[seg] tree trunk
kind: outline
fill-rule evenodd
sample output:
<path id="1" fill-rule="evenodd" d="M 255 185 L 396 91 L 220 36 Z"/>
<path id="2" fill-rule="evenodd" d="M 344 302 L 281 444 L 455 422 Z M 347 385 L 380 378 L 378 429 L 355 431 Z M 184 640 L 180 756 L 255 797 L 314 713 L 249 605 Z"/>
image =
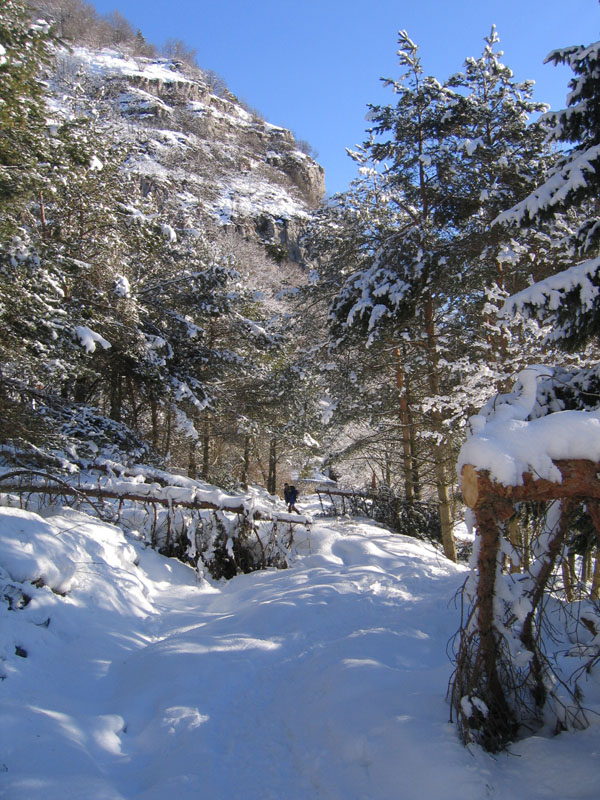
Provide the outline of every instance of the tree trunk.
<path id="1" fill-rule="evenodd" d="M 194 439 L 189 442 L 188 465 L 188 477 L 194 480 L 197 476 L 196 449 L 197 441 Z"/>
<path id="2" fill-rule="evenodd" d="M 75 403 L 82 403 L 86 402 L 87 396 L 87 383 L 84 377 L 78 376 L 75 380 L 74 384 L 74 388 L 73 397 Z"/>
<path id="3" fill-rule="evenodd" d="M 45 206 L 42 194 L 40 191 L 39 196 L 40 218 L 42 236 L 42 240 L 47 238 L 47 223 L 45 211 Z"/>
<path id="4" fill-rule="evenodd" d="M 564 557 L 561 566 L 563 581 L 565 596 L 568 603 L 572 602 L 574 598 L 574 583 L 575 577 L 570 558 Z"/>
<path id="5" fill-rule="evenodd" d="M 172 414 L 170 406 L 167 411 L 163 453 L 164 457 L 166 457 L 170 454 L 171 440 Z"/>
<path id="6" fill-rule="evenodd" d="M 434 453 L 436 484 L 440 513 L 442 540 L 445 556 L 456 563 L 457 560 L 456 549 L 453 530 L 453 522 L 449 488 L 450 484 L 447 478 L 446 465 L 446 446 L 442 442 L 435 447 Z M 438 353 L 433 310 L 433 299 L 429 293 L 425 298 L 424 313 L 425 326 L 427 337 L 427 348 L 429 379 L 429 388 L 432 397 L 439 397 Z M 433 429 L 443 441 L 442 419 L 440 411 L 435 408 L 432 412 Z"/>
<path id="7" fill-rule="evenodd" d="M 442 450 L 442 445 L 436 448 L 435 464 L 438 500 L 440 515 L 442 540 L 445 556 L 456 563 L 457 557 L 456 548 L 453 530 L 453 523 L 452 512 L 449 488 L 449 483 L 446 476 L 446 472 Z"/>
<path id="8" fill-rule="evenodd" d="M 400 348 L 396 348 L 395 352 L 396 358 L 396 385 L 399 396 L 400 419 L 402 442 L 405 495 L 405 499 L 411 503 L 415 501 L 414 472 L 413 453 L 412 449 L 411 422 L 409 410 L 409 403 L 402 357 L 402 353 Z"/>
<path id="9" fill-rule="evenodd" d="M 122 376 L 116 367 L 111 370 L 110 379 L 110 401 L 109 418 L 117 422 L 122 422 Z"/>
<path id="10" fill-rule="evenodd" d="M 585 552 L 582 557 L 582 561 L 581 582 L 585 588 L 592 578 L 592 549 L 590 546 Z"/>
<path id="11" fill-rule="evenodd" d="M 155 451 L 158 451 L 159 440 L 158 417 L 158 404 L 155 397 L 151 397 L 150 401 L 151 423 L 151 436 L 152 446 Z"/>
<path id="12" fill-rule="evenodd" d="M 595 562 L 590 595 L 592 600 L 600 600 L 600 505 L 598 501 L 588 501 L 587 508 L 594 526 L 597 542 L 595 550 Z"/>
<path id="13" fill-rule="evenodd" d="M 409 405 L 410 437 L 411 441 L 412 463 L 412 481 L 414 489 L 415 501 L 419 501 L 421 498 L 421 488 L 419 475 L 418 452 L 416 432 L 416 426 L 414 425 L 412 412 Z"/>
<path id="14" fill-rule="evenodd" d="M 138 407 L 135 400 L 135 389 L 133 381 L 131 376 L 127 376 L 127 386 L 129 398 L 131 406 L 131 412 L 132 426 L 134 430 L 138 431 Z"/>
<path id="15" fill-rule="evenodd" d="M 274 437 L 270 439 L 269 450 L 269 461 L 268 468 L 267 491 L 271 494 L 276 494 L 277 488 L 276 478 L 277 468 L 277 441 Z"/>
<path id="16" fill-rule="evenodd" d="M 243 462 L 242 469 L 241 482 L 244 489 L 248 488 L 249 469 L 250 463 L 250 436 L 246 435 L 244 439 Z"/>
<path id="17" fill-rule="evenodd" d="M 508 527 L 509 539 L 514 549 L 519 555 L 519 562 L 514 559 L 510 559 L 510 563 L 509 570 L 511 574 L 522 572 L 522 566 L 520 562 L 522 558 L 523 548 L 523 538 L 517 515 L 515 514 L 509 521 L 507 527 Z"/>
<path id="18" fill-rule="evenodd" d="M 384 455 L 384 478 L 386 486 L 391 487 L 392 483 L 392 463 L 390 453 L 388 448 L 386 447 Z"/>
<path id="19" fill-rule="evenodd" d="M 591 595 L 591 599 L 595 601 L 600 600 L 600 546 L 596 550 L 595 564 L 592 582 Z"/>
<path id="20" fill-rule="evenodd" d="M 500 543 L 499 520 L 505 519 L 512 511 L 509 504 L 501 503 L 497 504 L 490 501 L 479 506 L 476 511 L 477 526 L 480 543 L 478 561 L 477 605 L 478 609 L 477 625 L 479 633 L 479 643 L 480 653 L 474 665 L 474 676 L 473 694 L 481 696 L 488 708 L 488 714 L 484 723 L 483 744 L 491 751 L 497 750 L 513 737 L 516 727 L 516 721 L 507 701 L 506 690 L 498 671 L 501 660 L 499 650 L 500 637 L 497 636 L 497 627 L 495 612 L 497 565 Z"/>
<path id="21" fill-rule="evenodd" d="M 207 418 L 204 423 L 204 430 L 202 436 L 202 464 L 201 475 L 204 480 L 209 480 L 210 464 L 210 423 Z"/>

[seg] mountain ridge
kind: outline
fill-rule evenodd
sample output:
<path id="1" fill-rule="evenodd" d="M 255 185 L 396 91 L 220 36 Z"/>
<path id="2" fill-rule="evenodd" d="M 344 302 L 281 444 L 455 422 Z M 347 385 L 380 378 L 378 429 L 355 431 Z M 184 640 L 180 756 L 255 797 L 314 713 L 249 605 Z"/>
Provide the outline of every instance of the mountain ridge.
<path id="1" fill-rule="evenodd" d="M 266 244 L 281 258 L 298 262 L 302 260 L 298 239 L 302 223 L 320 202 L 325 192 L 324 170 L 314 159 L 298 147 L 292 133 L 245 109 L 233 95 L 219 96 L 212 91 L 202 72 L 176 60 L 131 55 L 112 48 L 95 49 L 77 46 L 58 51 L 56 74 L 50 77 L 50 86 L 59 112 L 70 114 L 85 99 L 103 123 L 121 127 L 119 137 L 127 152 L 127 169 L 139 177 L 145 192 L 175 192 L 183 212 L 187 217 L 209 218 L 220 226 L 233 226 L 244 238 Z"/>

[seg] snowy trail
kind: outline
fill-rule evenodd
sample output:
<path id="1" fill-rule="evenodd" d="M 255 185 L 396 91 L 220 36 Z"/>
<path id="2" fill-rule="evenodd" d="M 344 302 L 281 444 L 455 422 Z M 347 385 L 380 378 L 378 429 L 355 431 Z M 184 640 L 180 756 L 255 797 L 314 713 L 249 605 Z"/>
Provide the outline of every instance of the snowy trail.
<path id="1" fill-rule="evenodd" d="M 380 566 L 383 555 L 398 569 L 401 561 L 383 536 L 366 538 L 363 530 L 332 543 L 330 555 L 340 563 L 332 570 L 330 557 L 308 556 L 300 570 L 240 577 L 194 605 L 179 597 L 162 597 L 170 616 L 151 626 L 157 640 L 132 654 L 111 676 L 116 686 L 115 700 L 127 724 L 127 735 L 120 738 L 131 760 L 120 771 L 125 791 L 144 760 L 144 781 L 135 786 L 136 798 L 159 798 L 176 789 L 180 793 L 202 791 L 206 797 L 257 798 L 368 797 L 372 781 L 379 785 L 388 773 L 390 782 L 382 796 L 395 796 L 398 777 L 390 769 L 399 737 L 406 740 L 411 721 L 425 714 L 437 728 L 438 746 L 454 742 L 454 731 L 445 724 L 448 713 L 443 696 L 431 696 L 431 674 L 439 675 L 444 690 L 449 668 L 445 652 L 448 630 L 440 624 L 436 637 L 421 629 L 410 606 L 427 604 L 427 620 L 448 611 L 438 589 L 429 597 L 407 593 L 406 586 L 422 579 L 422 547 L 403 543 L 402 570 L 393 577 Z M 415 797 L 422 797 L 429 781 L 424 768 L 422 786 L 411 776 Z M 439 569 L 451 595 L 457 583 L 440 565 Z M 152 764 L 158 739 L 163 742 L 161 763 Z M 311 538 L 330 537 L 330 531 L 315 529 Z M 194 765 L 188 763 L 192 740 L 197 753 Z M 404 614 L 398 614 L 398 597 L 408 603 Z M 418 758 L 419 742 L 411 759 Z M 409 676 L 410 692 L 403 686 Z"/>
<path id="2" fill-rule="evenodd" d="M 219 800 L 445 800 L 598 798 L 600 727 L 555 741 L 536 737 L 515 747 L 521 758 L 494 758 L 461 747 L 444 698 L 451 671 L 445 648 L 459 621 L 452 599 L 465 574 L 430 547 L 366 523 L 325 520 L 314 526 L 306 542 L 298 542 L 299 560 L 290 570 L 255 573 L 219 583 L 198 582 L 192 569 L 127 543 L 120 532 L 78 515 L 42 520 L 38 517 L 4 519 L 0 509 L 0 561 L 12 574 L 18 566 L 10 548 L 16 522 L 35 539 L 36 526 L 52 523 L 76 568 L 68 594 L 62 599 L 47 588 L 36 590 L 27 609 L 2 612 L 2 655 L 6 680 L 0 682 L 1 746 L 0 797 L 7 800 L 161 800 L 170 798 Z M 28 658 L 16 658 L 10 648 L 18 642 L 28 650 Z M 73 526 L 72 543 L 64 529 Z M 49 616 L 48 628 L 38 625 Z"/>

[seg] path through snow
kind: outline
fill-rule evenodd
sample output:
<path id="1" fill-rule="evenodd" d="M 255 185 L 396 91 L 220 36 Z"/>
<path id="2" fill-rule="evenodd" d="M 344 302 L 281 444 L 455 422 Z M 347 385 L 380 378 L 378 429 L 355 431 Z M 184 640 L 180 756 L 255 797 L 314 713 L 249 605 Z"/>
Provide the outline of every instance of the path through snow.
<path id="1" fill-rule="evenodd" d="M 26 512 L 0 508 L 0 579 L 31 594 L 31 603 L 21 610 L 0 609 L 0 653 L 4 679 L 0 684 L 0 797 L 9 800 L 230 800 L 445 800 L 597 798 L 600 772 L 600 726 L 554 739 L 536 737 L 514 746 L 513 755 L 496 758 L 462 748 L 444 697 L 452 669 L 445 646 L 459 624 L 453 597 L 465 575 L 431 547 L 365 522 L 321 520 L 298 545 L 299 557 L 291 570 L 259 572 L 216 584 L 198 580 L 191 569 L 131 542 L 118 530 L 70 510 L 44 520 Z M 49 557 L 61 562 L 63 575 L 71 573 L 64 597 L 26 583 L 45 568 L 51 583 Z M 27 652 L 26 659 L 15 654 L 16 646 Z"/>

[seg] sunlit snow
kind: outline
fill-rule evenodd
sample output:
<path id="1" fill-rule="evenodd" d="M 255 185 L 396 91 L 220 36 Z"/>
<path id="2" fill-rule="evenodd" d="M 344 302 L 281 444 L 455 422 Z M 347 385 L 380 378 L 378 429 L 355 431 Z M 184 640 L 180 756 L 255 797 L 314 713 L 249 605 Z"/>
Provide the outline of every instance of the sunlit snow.
<path id="1" fill-rule="evenodd" d="M 435 548 L 363 521 L 320 519 L 295 541 L 298 555 L 290 569 L 258 572 L 218 583 L 199 579 L 192 568 L 159 555 L 117 529 L 77 512 L 58 508 L 44 517 L 14 508 L 0 508 L 0 578 L 5 602 L 0 604 L 0 711 L 1 717 L 0 796 L 12 800 L 162 800 L 171 796 L 187 800 L 365 800 L 468 800 L 530 798 L 596 800 L 600 762 L 600 725 L 595 718 L 587 731 L 555 737 L 536 736 L 513 745 L 510 753 L 494 757 L 461 746 L 444 697 L 452 669 L 445 648 L 460 619 L 453 598 L 466 570 L 449 563 Z M 317 511 L 311 500 L 300 511 Z"/>

